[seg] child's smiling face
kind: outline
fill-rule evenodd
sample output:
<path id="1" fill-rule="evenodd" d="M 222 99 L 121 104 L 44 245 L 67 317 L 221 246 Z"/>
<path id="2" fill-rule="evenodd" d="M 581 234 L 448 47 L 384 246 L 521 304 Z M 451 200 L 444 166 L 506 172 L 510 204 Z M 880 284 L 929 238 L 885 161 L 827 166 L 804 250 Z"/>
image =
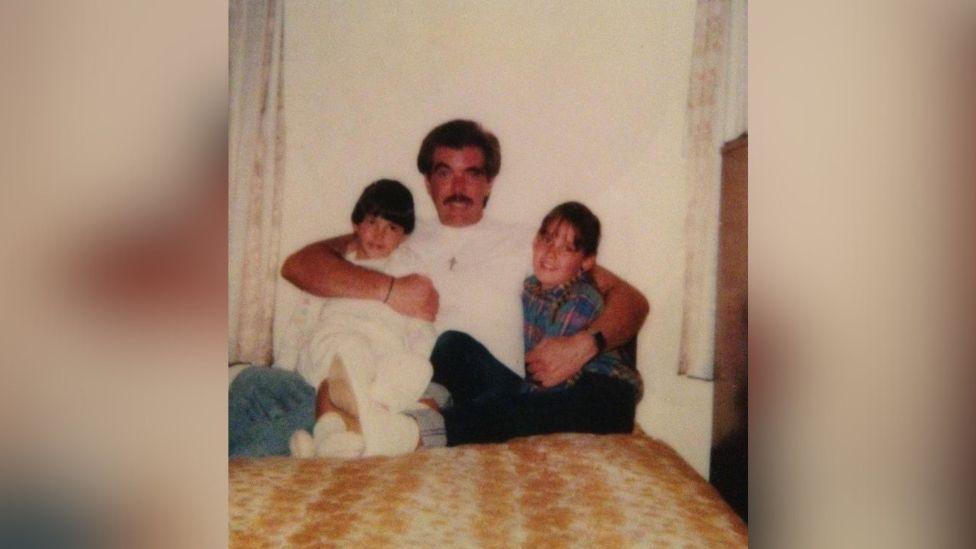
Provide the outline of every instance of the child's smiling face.
<path id="1" fill-rule="evenodd" d="M 357 259 L 378 259 L 387 257 L 401 244 L 406 237 L 403 227 L 376 215 L 366 215 L 362 222 L 353 225 L 357 240 L 357 250 L 356 255 Z"/>
<path id="2" fill-rule="evenodd" d="M 587 257 L 575 245 L 576 230 L 572 224 L 561 219 L 555 219 L 537 234 L 533 242 L 533 272 L 545 290 L 568 282 L 572 279 L 582 270 L 589 270 L 595 265 L 595 255 Z"/>

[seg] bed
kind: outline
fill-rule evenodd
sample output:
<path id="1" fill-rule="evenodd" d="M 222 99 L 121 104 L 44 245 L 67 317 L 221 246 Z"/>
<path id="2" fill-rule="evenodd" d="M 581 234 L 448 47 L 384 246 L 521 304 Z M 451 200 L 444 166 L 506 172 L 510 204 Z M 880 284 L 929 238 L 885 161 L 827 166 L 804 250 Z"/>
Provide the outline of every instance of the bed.
<path id="1" fill-rule="evenodd" d="M 746 526 L 710 486 L 667 445 L 641 433 L 622 435 L 561 434 L 527 437 L 500 444 L 427 449 L 394 458 L 378 457 L 354 460 L 271 458 L 239 458 L 230 460 L 230 547 L 239 547 L 643 547 L 745 547 L 748 543 Z"/>

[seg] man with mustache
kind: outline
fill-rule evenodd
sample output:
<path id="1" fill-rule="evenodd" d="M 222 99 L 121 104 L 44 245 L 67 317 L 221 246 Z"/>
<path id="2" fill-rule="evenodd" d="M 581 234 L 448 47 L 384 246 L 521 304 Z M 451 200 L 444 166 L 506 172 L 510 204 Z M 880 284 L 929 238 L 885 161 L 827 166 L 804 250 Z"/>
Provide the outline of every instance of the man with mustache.
<path id="1" fill-rule="evenodd" d="M 352 234 L 314 243 L 291 255 L 283 264 L 282 276 L 302 290 L 324 297 L 343 297 L 380 300 L 401 314 L 435 322 L 438 332 L 454 330 L 470 334 L 519 376 L 532 376 L 541 386 L 552 387 L 575 375 L 588 360 L 603 350 L 623 345 L 636 335 L 648 313 L 649 303 L 639 291 L 606 269 L 595 265 L 592 275 L 605 300 L 604 312 L 587 329 L 573 336 L 547 339 L 537 345 L 529 355 L 524 354 L 520 295 L 524 278 L 531 269 L 531 244 L 535 227 L 519 227 L 484 216 L 501 160 L 498 139 L 472 120 L 453 120 L 435 127 L 422 142 L 416 163 L 437 212 L 438 222 L 419 222 L 407 244 L 422 260 L 427 272 L 396 278 L 350 264 L 341 256 Z M 251 409 L 231 414 L 232 430 L 238 415 L 254 416 L 256 407 L 269 422 L 242 421 L 248 437 L 273 441 L 273 452 L 266 443 L 241 453 L 249 455 L 287 451 L 287 437 L 304 422 L 314 423 L 314 417 L 297 419 L 309 399 L 314 400 L 314 390 L 295 378 L 284 379 L 290 373 L 267 368 L 239 387 L 231 386 L 231 402 L 240 401 Z M 279 441 L 278 430 L 288 430 Z M 489 386 L 492 379 L 479 380 Z M 272 422 L 288 424 L 277 428 Z"/>

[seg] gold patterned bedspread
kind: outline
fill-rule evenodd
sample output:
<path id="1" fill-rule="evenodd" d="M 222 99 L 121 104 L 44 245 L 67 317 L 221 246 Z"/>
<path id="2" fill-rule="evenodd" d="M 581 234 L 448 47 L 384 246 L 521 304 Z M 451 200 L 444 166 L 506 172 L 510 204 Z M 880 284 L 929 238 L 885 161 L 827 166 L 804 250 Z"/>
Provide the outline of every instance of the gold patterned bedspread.
<path id="1" fill-rule="evenodd" d="M 381 457 L 353 460 L 271 458 L 230 460 L 230 547 L 648 547 L 652 546 L 747 547 L 746 526 L 703 479 L 669 447 L 642 434 L 612 435 L 559 434 L 518 439 L 502 444 L 429 449 L 394 458 Z"/>

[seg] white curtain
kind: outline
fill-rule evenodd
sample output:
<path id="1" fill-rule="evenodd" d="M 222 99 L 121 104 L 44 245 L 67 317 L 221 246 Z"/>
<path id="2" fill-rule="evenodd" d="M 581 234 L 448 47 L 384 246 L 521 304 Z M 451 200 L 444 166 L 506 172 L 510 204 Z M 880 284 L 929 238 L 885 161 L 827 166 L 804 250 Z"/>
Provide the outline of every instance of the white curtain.
<path id="1" fill-rule="evenodd" d="M 687 113 L 686 153 L 687 157 L 687 215 L 685 225 L 685 281 L 679 373 L 706 380 L 713 379 L 719 212 L 721 181 L 721 148 L 724 142 L 733 139 L 746 130 L 747 113 L 746 86 L 747 77 L 746 0 L 697 0 Z"/>
<path id="2" fill-rule="evenodd" d="M 269 365 L 272 358 L 272 330 L 276 280 L 279 264 L 279 241 L 283 176 L 284 129 L 282 94 L 283 7 L 281 0 L 231 0 L 230 5 L 230 68 L 229 159 L 230 181 L 229 202 L 229 361 Z"/>

